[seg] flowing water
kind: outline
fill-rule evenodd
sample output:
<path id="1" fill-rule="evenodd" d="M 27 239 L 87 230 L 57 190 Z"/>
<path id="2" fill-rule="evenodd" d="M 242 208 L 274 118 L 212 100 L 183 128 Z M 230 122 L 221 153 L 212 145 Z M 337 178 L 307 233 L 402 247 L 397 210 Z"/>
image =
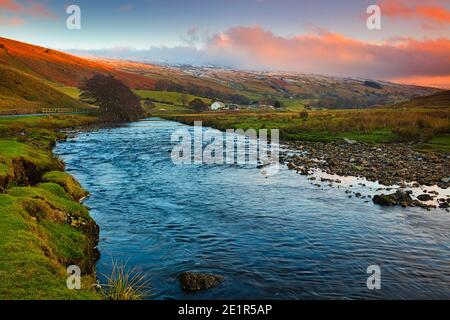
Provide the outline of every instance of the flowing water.
<path id="1" fill-rule="evenodd" d="M 226 165 L 174 165 L 170 158 L 173 145 L 170 134 L 184 125 L 175 122 L 152 120 L 108 128 L 98 128 L 78 133 L 56 147 L 55 151 L 66 162 L 68 171 L 76 177 L 91 194 L 85 202 L 101 229 L 99 248 L 101 255 L 97 268 L 99 274 L 110 274 L 113 259 L 122 261 L 144 273 L 152 283 L 153 299 L 308 299 L 331 298 L 349 299 L 368 298 L 450 298 L 450 214 L 442 210 L 426 211 L 422 209 L 384 208 L 375 205 L 370 201 L 348 196 L 343 188 L 314 185 L 306 178 L 284 168 L 278 174 L 266 178 L 255 167 Z M 225 281 L 216 288 L 192 294 L 181 292 L 177 278 L 182 271 L 196 271 L 224 275 Z M 381 290 L 369 290 L 366 285 L 367 267 L 377 264 L 381 269 Z M 368 194 L 372 192 L 361 187 L 359 192 Z"/>

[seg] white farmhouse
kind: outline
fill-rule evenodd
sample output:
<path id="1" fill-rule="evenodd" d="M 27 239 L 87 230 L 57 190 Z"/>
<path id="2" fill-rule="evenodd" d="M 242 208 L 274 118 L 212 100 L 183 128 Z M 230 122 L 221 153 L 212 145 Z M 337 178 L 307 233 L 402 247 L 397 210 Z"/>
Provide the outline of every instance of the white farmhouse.
<path id="1" fill-rule="evenodd" d="M 225 104 L 219 101 L 214 102 L 210 107 L 211 112 L 212 111 L 216 111 L 220 110 L 225 109 Z"/>

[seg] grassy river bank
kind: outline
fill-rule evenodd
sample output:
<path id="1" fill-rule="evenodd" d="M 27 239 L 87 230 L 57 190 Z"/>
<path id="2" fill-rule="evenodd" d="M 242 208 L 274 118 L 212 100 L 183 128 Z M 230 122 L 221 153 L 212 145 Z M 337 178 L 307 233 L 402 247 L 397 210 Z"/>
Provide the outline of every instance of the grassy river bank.
<path id="1" fill-rule="evenodd" d="M 57 140 L 64 139 L 64 134 L 60 133 L 59 129 L 96 123 L 98 118 L 90 116 L 61 115 L 42 117 L 13 117 L 0 119 L 0 299 L 101 299 L 101 295 L 96 290 L 95 263 L 98 257 L 97 245 L 98 241 L 99 229 L 94 220 L 90 217 L 87 209 L 79 201 L 88 194 L 76 180 L 64 171 L 64 163 L 52 154 L 52 149 Z M 69 290 L 66 285 L 67 269 L 71 265 L 80 266 L 82 273 L 82 290 Z"/>

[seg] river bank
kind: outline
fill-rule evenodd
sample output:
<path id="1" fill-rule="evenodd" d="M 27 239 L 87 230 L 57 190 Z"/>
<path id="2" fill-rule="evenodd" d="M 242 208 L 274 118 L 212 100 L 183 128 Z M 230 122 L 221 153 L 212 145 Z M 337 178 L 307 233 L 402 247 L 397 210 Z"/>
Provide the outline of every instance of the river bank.
<path id="1" fill-rule="evenodd" d="M 245 115 L 241 118 L 237 115 L 219 114 L 213 119 L 213 114 L 195 115 L 166 115 L 161 117 L 191 125 L 196 121 L 203 121 L 204 125 L 223 131 L 227 129 L 272 128 L 279 126 L 281 142 L 289 152 L 284 155 L 282 161 L 291 169 L 303 175 L 311 175 L 312 184 L 316 178 L 312 176 L 318 170 L 329 175 L 339 176 L 328 182 L 339 182 L 344 177 L 363 178 L 370 182 L 377 182 L 383 187 L 378 191 L 399 191 L 403 194 L 376 194 L 371 196 L 386 196 L 390 197 L 389 201 L 381 201 L 377 204 L 412 206 L 417 206 L 429 209 L 437 207 L 449 211 L 450 204 L 446 195 L 441 196 L 437 190 L 426 190 L 432 187 L 445 190 L 450 188 L 450 141 L 448 136 L 444 135 L 433 138 L 434 144 L 419 142 L 413 139 L 409 142 L 402 142 L 403 138 L 392 135 L 395 130 L 378 132 L 356 133 L 352 131 L 344 132 L 334 135 L 329 132 L 317 132 L 312 125 L 318 120 L 314 120 L 298 132 L 293 134 L 287 122 L 272 119 L 275 115 L 258 115 L 258 122 L 253 116 Z M 330 119 L 322 120 L 321 127 L 332 128 L 336 120 Z M 413 198 L 406 188 L 422 189 L 422 193 L 414 190 L 415 195 L 423 200 Z M 410 130 L 414 128 L 415 123 L 410 123 Z M 325 182 L 330 179 L 324 178 Z M 400 195 L 401 201 L 397 199 Z"/>
<path id="2" fill-rule="evenodd" d="M 64 171 L 66 165 L 51 152 L 57 140 L 65 139 L 65 135 L 58 131 L 60 129 L 91 124 L 100 121 L 95 117 L 87 116 L 62 115 L 43 117 L 16 117 L 0 119 L 0 299 L 101 299 L 101 295 L 95 289 L 96 284 L 95 265 L 99 255 L 97 248 L 99 237 L 99 227 L 91 217 L 87 208 L 79 202 L 88 194 L 73 177 Z M 82 278 L 82 290 L 68 290 L 66 282 L 68 276 L 67 269 L 71 264 L 80 267 Z"/>
<path id="3" fill-rule="evenodd" d="M 304 141 L 286 142 L 286 148 L 295 152 L 282 157 L 289 168 L 307 176 L 318 170 L 330 175 L 336 175 L 340 177 L 359 177 L 371 182 L 376 182 L 386 187 L 385 191 L 402 191 L 406 201 L 392 201 L 392 205 L 417 206 L 425 208 L 433 208 L 438 207 L 446 210 L 450 208 L 448 195 L 442 195 L 437 191 L 431 188 L 446 190 L 450 187 L 450 153 L 423 153 L 413 149 L 412 145 L 398 143 L 373 145 L 347 140 L 339 142 L 312 142 Z M 416 200 L 409 197 L 402 189 L 414 188 L 420 190 Z M 389 201 L 385 202 L 374 199 L 375 204 L 390 205 Z M 337 178 L 328 180 L 339 183 L 341 179 Z M 391 193 L 382 195 L 391 197 L 395 194 Z"/>

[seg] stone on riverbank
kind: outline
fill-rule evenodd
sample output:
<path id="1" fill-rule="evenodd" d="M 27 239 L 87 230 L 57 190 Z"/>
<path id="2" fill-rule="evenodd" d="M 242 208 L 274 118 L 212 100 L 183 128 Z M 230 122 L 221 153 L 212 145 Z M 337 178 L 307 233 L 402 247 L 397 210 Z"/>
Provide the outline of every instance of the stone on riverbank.
<path id="1" fill-rule="evenodd" d="M 413 149 L 413 145 L 403 144 L 387 144 L 379 148 L 369 144 L 359 143 L 352 144 L 336 142 L 316 142 L 301 141 L 288 143 L 286 147 L 304 152 L 302 156 L 297 155 L 287 156 L 285 160 L 288 165 L 289 169 L 296 170 L 303 168 L 308 168 L 308 170 L 319 169 L 329 174 L 344 176 L 365 177 L 368 181 L 378 182 L 384 185 L 405 185 L 405 183 L 414 183 L 416 187 L 423 185 L 431 186 L 436 185 L 442 188 L 450 188 L 450 157 L 446 154 L 426 154 Z"/>

